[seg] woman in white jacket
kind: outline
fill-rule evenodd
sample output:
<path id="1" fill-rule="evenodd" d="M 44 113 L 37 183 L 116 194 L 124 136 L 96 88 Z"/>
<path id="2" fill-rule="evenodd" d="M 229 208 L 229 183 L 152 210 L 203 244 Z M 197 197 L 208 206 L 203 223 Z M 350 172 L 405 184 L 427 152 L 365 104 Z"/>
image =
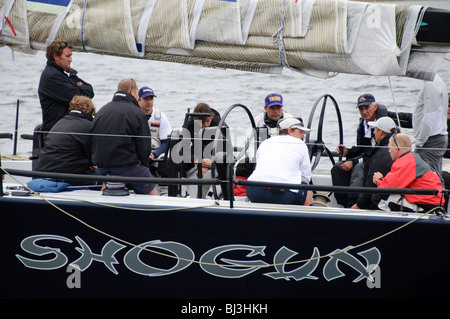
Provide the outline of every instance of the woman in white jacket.
<path id="1" fill-rule="evenodd" d="M 303 139 L 304 135 L 309 133 L 310 129 L 304 127 L 302 122 L 295 118 L 288 118 L 283 120 L 278 124 L 279 132 L 279 136 L 274 136 L 264 141 L 259 147 L 256 154 L 256 168 L 247 180 L 252 181 L 261 181 L 274 183 L 297 184 L 308 184 L 311 178 L 311 169 L 308 149 Z M 247 186 L 247 197 L 251 202 L 268 203 L 310 205 L 312 201 L 311 193 L 305 190 L 291 189 L 284 189 L 254 186 Z"/>

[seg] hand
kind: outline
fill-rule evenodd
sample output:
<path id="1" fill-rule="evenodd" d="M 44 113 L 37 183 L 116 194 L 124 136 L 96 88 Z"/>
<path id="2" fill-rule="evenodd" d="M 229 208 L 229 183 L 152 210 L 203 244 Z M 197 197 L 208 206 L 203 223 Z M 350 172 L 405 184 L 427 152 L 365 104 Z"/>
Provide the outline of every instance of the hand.
<path id="1" fill-rule="evenodd" d="M 211 160 L 209 159 L 202 159 L 202 169 L 205 168 L 210 169 L 211 167 Z"/>
<path id="2" fill-rule="evenodd" d="M 384 175 L 379 172 L 375 172 L 373 176 L 373 182 L 376 186 L 377 182 L 377 180 L 383 177 L 383 176 Z"/>
<path id="3" fill-rule="evenodd" d="M 149 156 L 150 159 L 154 159 L 155 158 L 153 153 L 152 152 Z"/>
<path id="4" fill-rule="evenodd" d="M 342 170 L 344 171 L 348 171 L 352 170 L 353 166 L 353 161 L 348 161 L 344 162 L 341 166 Z"/>
<path id="5" fill-rule="evenodd" d="M 202 174 L 201 172 L 202 175 L 200 176 L 204 177 L 205 173 L 210 169 L 206 167 L 203 167 L 202 165 Z M 198 177 L 198 172 L 197 170 L 196 176 Z"/>
<path id="6" fill-rule="evenodd" d="M 340 154 L 341 152 L 342 149 L 342 156 L 347 156 L 348 152 L 348 148 L 345 146 L 341 144 L 337 146 L 337 154 Z"/>

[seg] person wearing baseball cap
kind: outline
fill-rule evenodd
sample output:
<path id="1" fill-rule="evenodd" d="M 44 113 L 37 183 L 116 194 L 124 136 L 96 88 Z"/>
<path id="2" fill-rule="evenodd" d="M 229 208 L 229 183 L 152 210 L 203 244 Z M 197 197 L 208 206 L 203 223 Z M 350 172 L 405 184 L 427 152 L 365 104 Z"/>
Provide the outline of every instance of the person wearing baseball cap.
<path id="1" fill-rule="evenodd" d="M 357 105 L 357 108 L 359 108 L 362 106 L 369 106 L 373 103 L 376 103 L 374 96 L 371 94 L 364 94 L 358 97 Z"/>
<path id="2" fill-rule="evenodd" d="M 337 145 L 337 153 L 347 158 L 336 163 L 331 170 L 331 173 L 333 186 L 341 186 L 362 187 L 364 183 L 364 162 L 367 158 L 376 142 L 373 127 L 369 126 L 368 122 L 373 122 L 382 117 L 387 116 L 393 119 L 397 124 L 397 119 L 400 119 L 400 127 L 412 128 L 412 113 L 396 112 L 390 112 L 385 105 L 378 103 L 372 94 L 367 93 L 359 96 L 356 102 L 356 107 L 360 113 L 359 124 L 356 131 L 356 145 L 348 149 L 345 145 Z M 346 192 L 334 192 L 334 196 L 338 204 L 347 207 L 352 207 L 357 200 L 358 194 Z"/>
<path id="3" fill-rule="evenodd" d="M 374 135 L 377 143 L 370 153 L 365 163 L 365 175 L 364 187 L 377 187 L 373 182 L 373 176 L 375 172 L 380 172 L 385 176 L 391 169 L 393 162 L 389 152 L 389 140 L 392 135 L 398 132 L 397 126 L 391 117 L 381 117 L 375 121 L 368 122 L 369 126 L 374 128 Z M 361 193 L 357 199 L 356 203 L 350 208 L 357 209 L 378 209 L 378 204 L 382 199 L 386 200 L 389 195 L 365 193 Z"/>
<path id="4" fill-rule="evenodd" d="M 379 131 L 377 130 L 381 131 L 385 133 L 394 133 L 397 129 L 397 127 L 395 123 L 392 118 L 388 117 L 382 117 L 374 121 L 367 122 L 370 127 L 373 127 L 379 129 L 374 131 L 375 134 Z"/>
<path id="5" fill-rule="evenodd" d="M 269 136 L 277 135 L 278 132 L 277 127 L 278 122 L 280 119 L 293 117 L 292 115 L 284 111 L 283 98 L 281 94 L 275 93 L 271 93 L 266 96 L 264 100 L 264 111 L 255 117 L 255 121 L 256 127 L 267 127 L 269 132 Z"/>
<path id="6" fill-rule="evenodd" d="M 139 90 L 139 97 L 141 98 L 152 97 L 156 97 L 155 93 L 154 92 L 151 88 L 144 86 L 146 87 L 141 87 Z"/>
<path id="7" fill-rule="evenodd" d="M 301 130 L 304 134 L 307 134 L 311 132 L 311 129 L 308 128 L 303 125 L 303 121 L 301 119 L 293 118 L 286 118 L 288 119 L 281 120 L 278 125 L 278 126 L 280 130 L 297 129 Z"/>
<path id="8" fill-rule="evenodd" d="M 151 135 L 151 150 L 149 166 L 151 172 L 154 176 L 163 177 L 169 177 L 169 170 L 166 162 L 161 161 L 165 154 L 169 143 L 169 135 L 171 134 L 172 130 L 170 123 L 166 115 L 158 108 L 154 107 L 154 99 L 157 96 L 152 88 L 144 86 L 139 89 L 138 96 L 138 102 L 141 109 L 147 117 Z M 159 190 L 164 193 L 165 187 L 160 187 Z"/>
<path id="9" fill-rule="evenodd" d="M 255 169 L 249 177 L 248 181 L 262 181 L 272 183 L 301 184 L 308 184 L 311 179 L 311 168 L 308 149 L 304 141 L 302 140 L 305 133 L 309 133 L 311 130 L 303 125 L 300 120 L 293 118 L 288 118 L 279 122 L 278 126 L 279 130 L 279 134 L 264 141 L 259 147 L 256 154 L 256 165 Z M 252 202 L 303 205 L 310 205 L 312 201 L 311 192 L 306 190 L 292 189 L 284 189 L 269 187 L 251 186 L 247 186 L 247 197 Z"/>

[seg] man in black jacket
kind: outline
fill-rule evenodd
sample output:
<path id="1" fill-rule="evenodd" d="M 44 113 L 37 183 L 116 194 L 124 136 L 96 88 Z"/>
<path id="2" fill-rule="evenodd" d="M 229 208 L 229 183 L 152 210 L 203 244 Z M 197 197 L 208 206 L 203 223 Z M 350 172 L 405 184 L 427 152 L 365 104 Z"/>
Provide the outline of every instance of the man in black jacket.
<path id="1" fill-rule="evenodd" d="M 377 121 L 368 123 L 370 127 L 374 127 L 374 135 L 377 143 L 370 153 L 364 166 L 364 187 L 377 187 L 377 185 L 373 183 L 373 174 L 376 172 L 381 172 L 385 176 L 390 171 L 393 161 L 389 153 L 389 139 L 393 134 L 397 132 L 397 127 L 393 120 L 389 117 L 380 117 Z M 364 209 L 377 209 L 379 201 L 382 199 L 387 199 L 388 195 L 384 195 L 375 193 L 361 193 L 357 199 L 357 203 L 351 207 L 355 209 L 361 208 Z"/>
<path id="2" fill-rule="evenodd" d="M 92 156 L 93 162 L 97 167 L 97 171 L 102 175 L 110 174 L 117 175 L 135 177 L 152 177 L 148 167 L 151 150 L 150 136 L 150 131 L 146 116 L 142 111 L 138 103 L 138 88 L 136 82 L 132 79 L 124 79 L 119 83 L 117 92 L 114 95 L 112 101 L 103 106 L 97 114 L 94 120 L 92 130 L 93 135 L 92 140 Z M 133 183 L 128 185 L 138 194 L 158 195 L 155 184 Z"/>
<path id="3" fill-rule="evenodd" d="M 79 95 L 86 96 L 90 98 L 94 98 L 94 92 L 92 86 L 78 77 L 77 72 L 70 67 L 72 60 L 72 48 L 67 42 L 61 41 L 53 41 L 47 48 L 46 54 L 47 60 L 47 64 L 41 75 L 39 85 L 38 91 L 42 112 L 42 131 L 48 132 L 52 128 L 54 124 L 68 113 L 69 109 L 69 104 L 73 97 Z"/>
<path id="4" fill-rule="evenodd" d="M 37 167 L 37 171 L 77 174 L 91 174 L 94 170 L 91 163 L 90 134 L 95 107 L 90 98 L 83 96 L 75 96 L 70 103 L 70 112 L 55 124 L 45 138 L 44 146 L 39 155 L 39 159 Z M 73 185 L 81 185 L 86 183 L 79 181 L 66 181 Z"/>
<path id="5" fill-rule="evenodd" d="M 367 123 L 376 120 L 381 117 L 387 116 L 393 119 L 395 123 L 401 127 L 408 128 L 412 128 L 412 113 L 401 113 L 391 112 L 383 105 L 376 102 L 374 96 L 370 94 L 362 94 L 357 101 L 357 106 L 361 116 L 357 130 L 356 145 L 349 149 L 343 145 L 340 145 L 336 148 L 339 155 L 342 151 L 342 156 L 346 156 L 346 160 L 337 162 L 331 170 L 332 182 L 334 186 L 346 186 L 359 187 L 363 186 L 364 174 L 364 163 L 376 142 L 373 133 L 373 129 Z M 334 195 L 336 199 L 337 203 L 345 207 L 351 207 L 356 201 L 359 195 L 356 193 L 343 193 L 335 192 Z M 397 122 L 400 118 L 400 123 Z"/>

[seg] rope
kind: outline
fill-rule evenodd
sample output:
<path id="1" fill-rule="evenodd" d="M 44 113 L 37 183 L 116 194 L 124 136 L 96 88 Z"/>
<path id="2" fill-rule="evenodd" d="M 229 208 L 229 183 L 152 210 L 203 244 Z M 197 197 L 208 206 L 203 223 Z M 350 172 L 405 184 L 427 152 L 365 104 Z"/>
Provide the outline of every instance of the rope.
<path id="1" fill-rule="evenodd" d="M 210 266 L 246 268 L 252 267 L 257 268 L 263 268 L 298 264 L 320 259 L 331 257 L 338 254 L 347 252 L 374 242 L 394 233 L 408 226 L 434 211 L 440 209 L 440 207 L 434 208 L 420 215 L 414 219 L 386 233 L 374 238 L 353 246 L 348 246 L 347 248 L 340 250 L 339 249 L 331 253 L 320 256 L 301 260 L 282 263 L 265 264 L 257 265 L 242 265 L 236 264 L 232 265 L 228 264 L 210 263 L 187 259 L 171 255 L 143 247 L 110 234 L 95 227 L 89 224 L 83 220 L 66 211 L 50 201 L 46 199 L 46 197 L 36 193 L 25 185 L 12 176 L 5 170 L 4 170 L 10 177 L 30 191 L 32 195 L 38 197 L 59 211 L 78 222 L 90 229 L 109 238 L 130 246 L 137 248 L 156 254 L 173 259 L 180 260 L 196 264 L 208 265 Z M 135 209 L 133 208 L 127 208 L 105 204 L 105 206 L 123 209 Z M 211 207 L 215 205 L 206 205 L 208 206 L 190 207 L 186 209 Z M 83 202 L 90 202 L 85 200 L 77 200 Z M 158 209 L 155 211 L 160 211 L 165 209 Z M 93 204 L 104 205 L 98 203 Z"/>
<path id="2" fill-rule="evenodd" d="M 279 55 L 280 61 L 280 65 L 288 68 L 291 69 L 288 63 L 287 58 L 286 51 L 283 40 L 284 24 L 285 16 L 286 4 L 286 0 L 283 0 L 283 4 L 281 18 L 281 25 L 279 29 L 272 35 L 272 43 L 276 44 L 278 42 Z"/>
<path id="3" fill-rule="evenodd" d="M 391 81 L 391 77 L 389 76 L 388 75 L 388 80 L 391 93 L 393 101 L 393 104 L 395 108 L 396 112 L 396 116 L 398 123 L 398 125 L 401 129 L 401 122 L 399 117 L 399 113 L 398 111 L 394 93 L 393 88 Z"/>
<path id="4" fill-rule="evenodd" d="M 87 7 L 87 0 L 85 0 L 84 3 L 83 11 L 82 15 L 81 32 L 81 41 L 84 53 L 85 52 L 86 52 L 85 44 L 84 39 L 84 27 L 85 15 Z"/>

